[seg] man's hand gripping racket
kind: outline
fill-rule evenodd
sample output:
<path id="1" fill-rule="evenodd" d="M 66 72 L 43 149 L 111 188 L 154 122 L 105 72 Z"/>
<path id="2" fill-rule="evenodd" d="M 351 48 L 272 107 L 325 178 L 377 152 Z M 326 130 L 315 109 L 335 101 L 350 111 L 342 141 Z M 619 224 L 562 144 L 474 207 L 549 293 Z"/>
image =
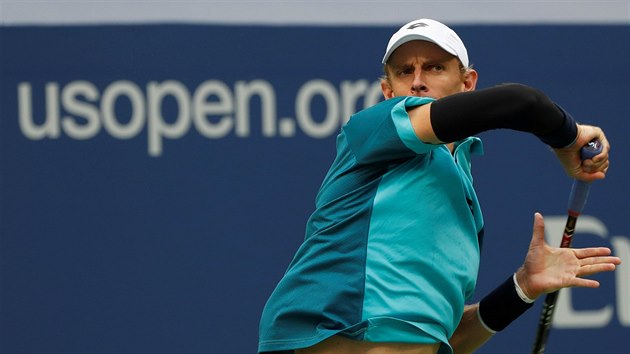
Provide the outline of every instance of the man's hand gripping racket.
<path id="1" fill-rule="evenodd" d="M 577 220 L 585 205 L 589 194 L 590 183 L 577 180 L 575 180 L 573 184 L 569 198 L 568 209 L 568 215 L 560 247 L 565 248 L 571 247 L 572 238 L 574 233 Z M 559 292 L 559 290 L 546 295 L 541 314 L 539 320 L 536 337 L 532 354 L 543 354 L 552 323 L 555 306 Z M 602 151 L 602 145 L 597 139 L 589 143 L 581 149 L 581 160 L 591 159 Z"/>

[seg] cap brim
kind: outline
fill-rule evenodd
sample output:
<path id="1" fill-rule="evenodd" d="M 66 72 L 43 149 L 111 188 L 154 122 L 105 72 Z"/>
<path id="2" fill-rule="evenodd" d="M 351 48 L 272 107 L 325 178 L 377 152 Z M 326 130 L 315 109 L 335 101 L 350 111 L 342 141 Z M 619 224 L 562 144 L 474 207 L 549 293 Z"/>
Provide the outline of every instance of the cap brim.
<path id="1" fill-rule="evenodd" d="M 383 56 L 382 64 L 386 64 L 389 58 L 396 49 L 402 45 L 406 43 L 414 40 L 418 40 L 427 41 L 433 43 L 437 45 L 448 53 L 457 57 L 457 53 L 451 48 L 446 48 L 439 44 L 438 42 L 427 36 L 414 33 L 410 33 L 403 36 L 391 45 L 388 49 L 384 57 Z"/>

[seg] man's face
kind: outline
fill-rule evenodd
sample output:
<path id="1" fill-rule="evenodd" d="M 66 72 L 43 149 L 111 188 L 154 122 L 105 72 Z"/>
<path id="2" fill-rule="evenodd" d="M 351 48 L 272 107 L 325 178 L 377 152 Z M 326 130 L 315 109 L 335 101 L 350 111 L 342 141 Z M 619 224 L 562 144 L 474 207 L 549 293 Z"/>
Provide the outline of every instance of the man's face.
<path id="1" fill-rule="evenodd" d="M 397 96 L 410 96 L 431 97 L 437 99 L 459 92 L 474 90 L 477 79 L 477 73 L 472 69 L 462 72 L 459 60 L 435 44 L 425 41 L 414 40 L 406 43 L 397 48 L 389 59 L 386 67 L 388 79 L 383 81 L 381 85 L 385 98 L 388 99 Z"/>

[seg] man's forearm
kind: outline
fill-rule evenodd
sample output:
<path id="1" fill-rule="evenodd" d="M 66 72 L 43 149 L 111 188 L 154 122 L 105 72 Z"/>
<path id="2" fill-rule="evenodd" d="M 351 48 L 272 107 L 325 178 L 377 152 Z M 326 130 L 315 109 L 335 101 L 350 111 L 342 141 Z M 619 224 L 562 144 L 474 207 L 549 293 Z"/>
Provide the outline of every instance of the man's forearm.
<path id="1" fill-rule="evenodd" d="M 485 328 L 485 327 L 479 319 L 477 312 L 479 304 L 475 304 L 466 306 L 461 320 L 449 342 L 453 348 L 455 354 L 460 354 L 471 353 L 480 347 L 492 337 L 494 333 Z"/>
<path id="2" fill-rule="evenodd" d="M 506 84 L 490 88 L 476 91 L 459 93 L 445 97 L 436 101 L 431 104 L 431 125 L 435 135 L 443 142 L 452 142 L 486 131 L 496 129 L 508 129 L 526 132 L 534 134 L 551 147 L 560 148 L 570 145 L 574 140 L 577 134 L 577 127 L 572 117 L 540 91 L 533 88 L 518 84 Z"/>

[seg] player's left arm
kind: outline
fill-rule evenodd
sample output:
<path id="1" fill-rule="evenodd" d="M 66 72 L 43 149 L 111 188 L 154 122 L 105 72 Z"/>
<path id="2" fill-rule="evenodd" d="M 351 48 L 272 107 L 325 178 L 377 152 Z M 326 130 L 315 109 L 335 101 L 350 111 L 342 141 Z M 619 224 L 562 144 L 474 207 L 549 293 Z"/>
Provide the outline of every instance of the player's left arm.
<path id="1" fill-rule="evenodd" d="M 471 305 L 465 305 L 464 312 L 462 318 L 452 337 L 450 338 L 449 342 L 453 348 L 454 354 L 467 353 L 471 353 L 480 347 L 490 339 L 491 339 L 495 332 L 489 331 L 480 321 L 477 313 L 479 305 L 478 303 Z"/>
<path id="2" fill-rule="evenodd" d="M 611 249 L 604 247 L 574 248 L 565 248 L 551 247 L 545 241 L 544 218 L 537 212 L 534 219 L 532 237 L 523 266 L 519 268 L 515 274 L 485 297 L 477 304 L 466 306 L 461 320 L 453 335 L 449 341 L 456 354 L 473 352 L 485 343 L 497 332 L 502 330 L 532 306 L 533 300 L 544 294 L 568 287 L 578 287 L 595 288 L 600 285 L 596 280 L 584 278 L 589 276 L 603 272 L 613 271 L 622 262 L 619 257 L 611 256 Z"/>

